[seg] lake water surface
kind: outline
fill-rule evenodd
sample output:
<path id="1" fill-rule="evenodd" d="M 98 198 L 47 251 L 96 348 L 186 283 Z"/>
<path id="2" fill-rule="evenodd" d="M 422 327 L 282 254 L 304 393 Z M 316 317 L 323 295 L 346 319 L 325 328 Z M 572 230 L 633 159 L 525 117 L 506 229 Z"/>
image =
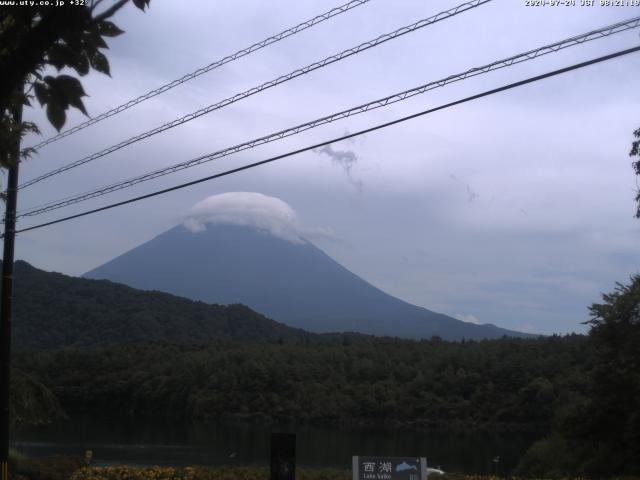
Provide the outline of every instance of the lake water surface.
<path id="1" fill-rule="evenodd" d="M 269 442 L 271 432 L 288 432 L 297 434 L 297 461 L 299 466 L 350 468 L 351 455 L 426 456 L 428 465 L 452 472 L 477 473 L 508 473 L 535 439 L 537 435 L 524 433 L 456 432 L 418 432 L 402 429 L 363 428 L 346 430 L 311 426 L 283 426 L 275 427 L 251 424 L 189 424 L 173 421 L 134 421 L 130 419 L 105 420 L 84 416 L 42 427 L 20 429 L 12 433 L 12 447 L 30 456 L 43 456 L 57 454 L 83 454 L 86 449 L 92 449 L 95 464 L 176 465 L 269 464 Z M 498 464 L 492 461 L 499 456 Z"/>

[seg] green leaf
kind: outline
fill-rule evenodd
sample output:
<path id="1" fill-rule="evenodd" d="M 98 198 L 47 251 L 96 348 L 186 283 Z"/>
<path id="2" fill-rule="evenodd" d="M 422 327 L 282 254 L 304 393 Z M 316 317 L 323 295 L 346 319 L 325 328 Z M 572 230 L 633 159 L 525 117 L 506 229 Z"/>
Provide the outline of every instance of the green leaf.
<path id="1" fill-rule="evenodd" d="M 19 103 L 23 105 L 24 106 L 31 106 L 31 101 L 29 100 L 33 99 L 33 95 L 31 95 L 27 93 L 23 93 L 18 95 L 18 101 L 13 103 Z M 32 83 L 28 81 L 27 81 L 27 83 Z"/>
<path id="2" fill-rule="evenodd" d="M 101 35 L 97 30 L 92 30 L 88 35 L 90 38 L 93 44 L 98 48 L 108 49 L 108 45 L 107 44 L 104 40 Z"/>
<path id="3" fill-rule="evenodd" d="M 150 1 L 151 0 L 133 0 L 134 5 L 141 10 L 144 11 L 147 6 L 149 5 Z"/>
<path id="4" fill-rule="evenodd" d="M 89 116 L 83 103 L 81 99 L 79 98 L 70 98 L 69 101 L 70 105 L 71 105 L 79 110 L 88 117 Z"/>
<path id="5" fill-rule="evenodd" d="M 86 75 L 89 71 L 89 61 L 88 57 L 84 54 L 78 54 L 75 62 L 72 66 L 77 72 L 78 74 L 82 76 Z"/>
<path id="6" fill-rule="evenodd" d="M 68 66 L 76 70 L 77 73 L 82 76 L 86 75 L 89 71 L 90 67 L 88 58 L 86 54 L 86 47 L 78 36 L 66 35 L 68 36 L 63 37 L 64 43 L 60 45 L 65 49 L 65 60 Z"/>
<path id="7" fill-rule="evenodd" d="M 94 53 L 97 52 L 101 45 L 106 45 L 106 44 L 100 35 L 91 31 L 85 31 L 81 36 L 82 51 L 87 54 L 90 59 Z"/>
<path id="8" fill-rule="evenodd" d="M 65 46 L 60 44 L 56 44 L 51 47 L 47 53 L 47 62 L 55 67 L 59 71 L 66 66 L 70 64 L 70 59 L 69 50 Z"/>
<path id="9" fill-rule="evenodd" d="M 77 78 L 66 75 L 59 75 L 57 79 L 56 79 L 58 87 L 63 91 L 69 105 L 72 105 L 86 115 L 89 116 L 82 100 L 82 97 L 86 97 L 87 95 L 82 87 L 82 83 Z"/>
<path id="10" fill-rule="evenodd" d="M 44 106 L 48 102 L 49 98 L 48 86 L 41 82 L 34 82 L 34 91 L 35 95 L 41 106 Z"/>
<path id="11" fill-rule="evenodd" d="M 81 83 L 77 78 L 67 75 L 61 75 L 54 78 L 49 76 L 45 79 L 49 85 L 49 103 L 54 103 L 59 107 L 65 110 L 72 106 L 78 109 L 86 115 L 88 115 L 81 98 L 86 95 Z"/>
<path id="12" fill-rule="evenodd" d="M 109 64 L 106 56 L 100 52 L 96 51 L 91 55 L 90 60 L 91 67 L 100 72 L 110 76 Z"/>
<path id="13" fill-rule="evenodd" d="M 22 159 L 30 159 L 33 155 L 37 153 L 37 149 L 31 147 L 27 147 L 27 148 L 22 149 L 20 155 Z"/>
<path id="14" fill-rule="evenodd" d="M 56 77 L 55 82 L 58 87 L 62 89 L 68 98 L 75 97 L 79 98 L 86 95 L 81 83 L 77 78 L 66 75 L 60 75 Z"/>
<path id="15" fill-rule="evenodd" d="M 52 125 L 59 131 L 63 127 L 66 120 L 66 114 L 64 109 L 58 103 L 54 102 L 49 102 L 47 105 L 47 109 L 46 111 L 47 117 Z"/>
<path id="16" fill-rule="evenodd" d="M 75 67 L 79 60 L 80 55 L 74 50 L 67 45 L 63 44 L 57 44 L 52 46 L 47 53 L 47 62 L 52 65 L 59 71 L 66 66 L 73 68 Z"/>
<path id="17" fill-rule="evenodd" d="M 105 37 L 115 37 L 125 33 L 124 31 L 119 28 L 112 22 L 104 20 L 97 24 L 97 32 L 101 35 Z"/>
<path id="18" fill-rule="evenodd" d="M 24 133 L 33 133 L 40 134 L 40 131 L 37 125 L 33 122 L 22 122 L 22 126 L 21 131 Z"/>
<path id="19" fill-rule="evenodd" d="M 54 104 L 59 107 L 63 110 L 65 110 L 69 107 L 68 95 L 62 87 L 59 84 L 56 77 L 48 76 L 44 79 L 48 87 L 48 97 L 47 102 L 49 105 Z"/>

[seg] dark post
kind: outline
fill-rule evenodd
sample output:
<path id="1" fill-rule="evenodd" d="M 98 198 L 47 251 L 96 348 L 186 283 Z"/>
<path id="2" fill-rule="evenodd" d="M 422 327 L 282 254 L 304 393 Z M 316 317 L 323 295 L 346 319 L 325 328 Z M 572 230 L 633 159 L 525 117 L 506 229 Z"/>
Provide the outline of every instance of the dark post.
<path id="1" fill-rule="evenodd" d="M 295 480 L 296 452 L 296 435 L 284 433 L 271 433 L 271 480 Z"/>
<path id="2" fill-rule="evenodd" d="M 11 324 L 13 284 L 14 245 L 17 202 L 17 192 L 20 155 L 20 135 L 16 140 L 12 154 L 13 158 L 6 159 L 10 165 L 8 169 L 8 179 L 6 195 L 4 240 L 2 270 L 2 280 L 0 296 L 1 305 L 0 310 L 0 340 L 1 348 L 0 357 L 1 361 L 0 370 L 0 430 L 0 448 L 1 480 L 8 480 L 8 454 L 9 450 L 10 400 L 9 396 L 10 382 L 11 340 Z M 22 119 L 22 105 L 14 115 L 14 119 L 19 126 Z"/>

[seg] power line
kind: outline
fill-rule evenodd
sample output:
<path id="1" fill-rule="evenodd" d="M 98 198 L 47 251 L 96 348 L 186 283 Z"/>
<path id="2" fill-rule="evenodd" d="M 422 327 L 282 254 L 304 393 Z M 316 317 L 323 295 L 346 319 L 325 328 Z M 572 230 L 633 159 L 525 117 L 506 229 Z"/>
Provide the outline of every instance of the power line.
<path id="1" fill-rule="evenodd" d="M 445 85 L 520 63 L 579 44 L 631 29 L 640 27 L 640 16 L 639 16 L 557 42 L 522 53 L 456 74 L 352 108 L 246 142 L 228 148 L 167 167 L 87 192 L 57 200 L 29 209 L 19 214 L 18 218 L 37 215 L 64 207 L 133 186 L 137 184 L 204 163 L 306 131 L 321 125 L 396 103 Z"/>
<path id="2" fill-rule="evenodd" d="M 15 231 L 21 233 L 60 223 L 81 217 L 129 204 L 222 177 L 226 176 L 292 156 L 364 134 L 378 130 L 457 105 L 488 96 L 548 78 L 632 53 L 640 51 L 640 46 L 638 46 L 603 56 L 522 80 L 436 107 L 349 134 L 266 159 L 219 173 L 123 201 L 110 204 L 105 206 Z"/>
<path id="3" fill-rule="evenodd" d="M 135 136 L 95 153 L 23 183 L 19 188 L 25 188 L 53 176 L 107 155 L 127 146 L 202 116 L 268 89 L 349 57 L 384 43 L 420 29 L 440 21 L 454 16 L 477 7 L 493 0 L 471 0 L 448 10 L 386 34 L 318 61 L 238 94 L 203 108 L 143 133 Z"/>
<path id="4" fill-rule="evenodd" d="M 334 17 L 366 3 L 371 0 L 352 0 L 345 4 L 339 6 L 261 41 L 222 58 L 168 83 L 137 97 L 127 102 L 49 138 L 31 147 L 37 149 L 41 148 L 117 114 L 199 76 L 252 53 L 274 43 L 296 34 Z"/>

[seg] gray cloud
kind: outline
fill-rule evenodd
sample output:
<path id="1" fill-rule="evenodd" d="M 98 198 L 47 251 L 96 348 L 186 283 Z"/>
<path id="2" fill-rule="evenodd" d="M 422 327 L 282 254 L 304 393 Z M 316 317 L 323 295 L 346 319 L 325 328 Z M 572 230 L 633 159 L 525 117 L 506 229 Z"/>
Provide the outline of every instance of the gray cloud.
<path id="1" fill-rule="evenodd" d="M 467 199 L 469 203 L 473 203 L 473 202 L 479 195 L 473 190 L 472 189 L 468 183 L 466 186 L 467 195 Z"/>
<path id="2" fill-rule="evenodd" d="M 332 145 L 326 145 L 320 148 L 314 149 L 314 152 L 320 154 L 325 154 L 330 157 L 333 163 L 342 167 L 349 180 L 356 188 L 360 193 L 363 188 L 363 184 L 362 180 L 356 179 L 354 177 L 352 171 L 353 166 L 359 161 L 358 155 L 352 150 L 334 150 Z"/>
<path id="3" fill-rule="evenodd" d="M 467 196 L 467 202 L 469 203 L 473 203 L 479 196 L 479 194 L 475 191 L 474 190 L 469 183 L 465 183 L 465 188 Z M 454 174 L 449 174 L 448 179 L 455 182 L 460 182 L 459 178 Z"/>
<path id="4" fill-rule="evenodd" d="M 350 173 L 353 166 L 358 162 L 358 158 L 357 154 L 353 151 L 349 150 L 334 150 L 331 145 L 325 145 L 325 146 L 314 150 L 316 153 L 325 154 L 329 156 L 333 162 L 343 167 L 347 173 Z"/>

